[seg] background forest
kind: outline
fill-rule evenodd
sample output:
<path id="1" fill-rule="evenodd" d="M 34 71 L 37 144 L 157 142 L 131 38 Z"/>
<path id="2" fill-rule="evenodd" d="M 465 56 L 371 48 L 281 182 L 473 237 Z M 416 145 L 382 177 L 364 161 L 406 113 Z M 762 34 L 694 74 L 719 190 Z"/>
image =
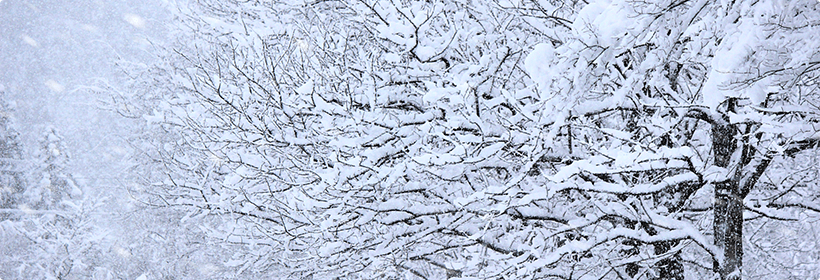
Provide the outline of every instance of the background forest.
<path id="1" fill-rule="evenodd" d="M 150 64 L 117 59 L 118 79 L 94 79 L 78 89 L 98 98 L 97 107 L 117 114 L 128 156 L 116 190 L 95 188 L 66 169 L 72 157 L 58 128 L 45 125 L 37 141 L 21 141 L 13 114 L 0 115 L 0 276 L 4 279 L 763 279 L 820 279 L 820 145 L 820 2 L 813 0 L 634 1 L 630 0 L 276 1 L 199 0 L 169 3 L 168 40 L 149 44 Z M 14 112 L 7 101 L 0 111 Z"/>

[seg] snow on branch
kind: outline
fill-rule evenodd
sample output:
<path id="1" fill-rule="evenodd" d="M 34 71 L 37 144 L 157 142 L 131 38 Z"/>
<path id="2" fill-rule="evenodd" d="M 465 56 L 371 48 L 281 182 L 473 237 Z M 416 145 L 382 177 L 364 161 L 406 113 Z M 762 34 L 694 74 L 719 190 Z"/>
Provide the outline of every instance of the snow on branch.
<path id="1" fill-rule="evenodd" d="M 686 172 L 673 176 L 664 178 L 660 183 L 652 184 L 640 184 L 632 186 L 626 186 L 622 184 L 611 183 L 600 181 L 591 182 L 586 180 L 579 182 L 574 180 L 569 182 L 559 183 L 550 189 L 550 193 L 554 193 L 565 190 L 578 190 L 614 194 L 645 195 L 657 193 L 667 189 L 676 187 L 680 185 L 700 182 L 700 177 L 696 174 L 692 172 Z"/>

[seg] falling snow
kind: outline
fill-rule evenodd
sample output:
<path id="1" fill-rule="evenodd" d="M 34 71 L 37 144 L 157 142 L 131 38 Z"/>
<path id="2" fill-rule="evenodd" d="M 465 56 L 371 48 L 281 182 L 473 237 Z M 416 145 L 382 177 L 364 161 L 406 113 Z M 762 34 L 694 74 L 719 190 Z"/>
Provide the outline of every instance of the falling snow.
<path id="1" fill-rule="evenodd" d="M 0 279 L 653 279 L 820 279 L 820 216 L 819 121 L 820 39 L 820 1 L 681 1 L 661 0 L 519 1 L 515 0 L 363 1 L 79 0 L 0 1 L 0 265 Z"/>

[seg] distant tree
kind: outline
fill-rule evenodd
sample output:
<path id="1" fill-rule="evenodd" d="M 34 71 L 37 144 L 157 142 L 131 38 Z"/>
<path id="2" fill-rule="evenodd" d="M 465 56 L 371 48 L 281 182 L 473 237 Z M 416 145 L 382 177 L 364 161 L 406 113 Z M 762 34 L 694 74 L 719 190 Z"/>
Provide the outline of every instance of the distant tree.
<path id="1" fill-rule="evenodd" d="M 13 107 L 6 99 L 6 95 L 4 87 L 0 84 L 0 209 L 12 209 L 17 207 L 17 202 L 25 187 L 25 163 L 22 161 L 23 157 L 23 149 L 19 138 L 19 134 L 15 129 L 14 123 L 12 120 Z M 7 219 L 12 215 L 8 212 L 0 212 L 0 220 Z"/>
<path id="2" fill-rule="evenodd" d="M 15 209 L 4 209 L 15 213 L 15 219 L 0 224 L 0 238 L 8 241 L 7 246 L 0 251 L 0 266 L 4 272 L 0 276 L 18 279 L 62 279 L 91 278 L 102 269 L 101 264 L 106 261 L 101 257 L 100 241 L 104 236 L 92 215 L 101 207 L 101 200 L 94 197 L 83 197 L 82 192 L 66 168 L 71 155 L 54 127 L 47 127 L 39 141 L 39 148 L 34 151 L 32 159 L 27 160 L 30 169 L 27 173 L 29 178 L 25 192 L 19 195 Z"/>
<path id="3" fill-rule="evenodd" d="M 499 279 L 740 279 L 741 275 L 788 277 L 817 277 L 817 265 L 808 262 L 818 250 L 818 242 L 797 233 L 812 232 L 818 217 L 817 115 L 819 63 L 817 1 L 570 1 L 322 1 L 301 3 L 222 1 L 202 1 L 187 10 L 180 42 L 144 81 L 151 92 L 121 107 L 153 124 L 157 136 L 134 143 L 145 150 L 145 165 L 158 166 L 145 191 L 152 204 L 183 208 L 188 218 L 201 220 L 201 233 L 226 243 L 247 245 L 227 262 L 241 270 L 287 274 L 289 278 L 412 278 L 433 279 L 467 277 Z M 745 251 L 779 257 L 789 251 L 802 253 L 790 263 L 743 257 Z M 796 229 L 790 233 L 778 232 L 776 226 Z"/>
<path id="4" fill-rule="evenodd" d="M 21 198 L 21 194 L 25 189 L 25 174 L 21 169 L 23 154 L 23 149 L 19 139 L 19 133 L 15 130 L 13 120 L 13 106 L 6 99 L 6 94 L 4 86 L 0 84 L 0 237 L 8 237 L 7 233 L 16 222 L 21 215 L 18 213 L 18 204 Z M 18 252 L 14 251 L 17 247 L 19 239 L 11 238 L 2 238 L 3 242 L 0 242 L 0 256 L 3 256 L 0 262 L 0 270 L 10 270 L 12 267 L 6 265 L 7 256 L 12 256 Z M 6 275 L 0 272 L 0 277 L 5 277 Z"/>
<path id="5" fill-rule="evenodd" d="M 67 172 L 66 168 L 71 156 L 63 141 L 63 137 L 59 135 L 54 127 L 49 126 L 45 130 L 44 134 L 39 141 L 39 146 L 34 155 L 33 161 L 37 164 L 32 171 L 32 182 L 25 192 L 26 201 L 29 203 L 29 207 L 37 209 L 64 209 L 60 204 L 63 200 L 80 199 L 82 196 L 82 192 L 77 185 L 71 174 Z"/>

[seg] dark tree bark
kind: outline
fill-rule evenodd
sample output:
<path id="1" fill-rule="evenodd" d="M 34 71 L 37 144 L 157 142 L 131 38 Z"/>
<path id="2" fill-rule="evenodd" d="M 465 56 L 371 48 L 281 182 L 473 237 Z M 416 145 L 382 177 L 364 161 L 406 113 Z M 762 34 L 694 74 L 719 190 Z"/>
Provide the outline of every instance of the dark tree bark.
<path id="1" fill-rule="evenodd" d="M 714 221 L 714 242 L 717 247 L 723 250 L 723 261 L 714 263 L 713 268 L 715 272 L 720 274 L 721 280 L 740 279 L 742 263 L 742 254 L 743 198 L 739 191 L 739 176 L 732 176 L 725 181 L 715 184 Z M 712 143 L 715 166 L 731 169 L 732 157 L 738 147 L 737 142 L 737 127 L 729 122 L 725 114 L 721 120 L 712 120 Z M 730 113 L 734 108 L 734 100 L 729 99 L 726 104 Z M 742 168 L 735 165 L 735 171 L 739 172 Z M 747 160 L 741 160 L 738 165 Z"/>
<path id="2" fill-rule="evenodd" d="M 737 182 L 731 180 L 724 183 L 716 184 L 715 189 L 714 220 L 714 236 L 715 244 L 723 250 L 723 262 L 715 264 L 714 268 L 720 275 L 721 279 L 731 280 L 740 279 L 740 272 L 742 264 L 742 260 L 743 250 L 742 246 L 743 210 L 742 198 L 737 192 Z"/>

